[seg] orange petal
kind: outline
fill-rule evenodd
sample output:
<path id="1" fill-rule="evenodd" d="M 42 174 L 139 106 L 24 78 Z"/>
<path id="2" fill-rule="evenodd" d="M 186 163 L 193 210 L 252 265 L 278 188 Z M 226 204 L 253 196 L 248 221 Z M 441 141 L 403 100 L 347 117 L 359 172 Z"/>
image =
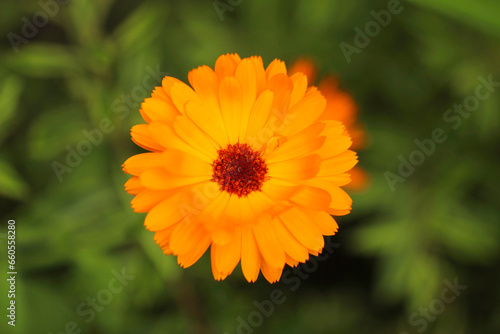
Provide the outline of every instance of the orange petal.
<path id="1" fill-rule="evenodd" d="M 197 261 L 199 260 L 201 256 L 205 253 L 210 245 L 210 239 L 207 235 L 203 235 L 194 246 L 191 251 L 185 254 L 181 254 L 177 255 L 177 263 L 183 268 L 187 268 L 193 265 Z"/>
<path id="2" fill-rule="evenodd" d="M 247 197 L 248 202 L 253 212 L 257 216 L 259 216 L 270 211 L 274 207 L 276 206 L 276 202 L 272 199 L 266 194 L 262 192 L 251 192 Z"/>
<path id="3" fill-rule="evenodd" d="M 329 206 L 332 200 L 330 194 L 326 191 L 322 189 L 314 187 L 306 186 L 301 186 L 290 198 L 291 201 L 306 208 L 317 210 L 326 210 Z"/>
<path id="4" fill-rule="evenodd" d="M 160 190 L 164 190 L 178 188 L 193 185 L 200 183 L 209 181 L 212 177 L 210 175 L 202 176 L 186 176 L 173 174 L 169 172 L 163 168 L 155 168 L 147 171 L 141 174 L 140 178 L 142 183 L 146 188 Z"/>
<path id="5" fill-rule="evenodd" d="M 345 128 L 341 123 L 337 122 L 329 121 L 325 122 L 326 126 L 322 133 L 322 135 L 326 136 L 326 140 L 323 146 L 317 152 L 321 157 L 325 159 L 342 153 L 348 150 L 351 145 L 352 145 L 352 141 L 350 137 L 346 135 Z"/>
<path id="6" fill-rule="evenodd" d="M 157 205 L 147 214 L 144 224 L 148 230 L 152 231 L 156 231 L 164 229 L 178 222 L 184 218 L 185 214 L 179 209 L 180 197 L 179 193 L 175 195 L 167 198 Z"/>
<path id="7" fill-rule="evenodd" d="M 330 209 L 326 210 L 327 213 L 334 216 L 343 216 L 349 214 L 351 210 L 350 209 L 340 210 L 333 209 Z"/>
<path id="8" fill-rule="evenodd" d="M 274 283 L 279 281 L 281 277 L 283 269 L 284 268 L 275 268 L 270 265 L 265 261 L 262 261 L 261 268 L 263 274 L 267 281 L 271 282 L 269 283 Z"/>
<path id="9" fill-rule="evenodd" d="M 256 243 L 254 235 L 252 229 L 248 228 L 244 228 L 242 231 L 241 256 L 241 265 L 242 271 L 244 275 L 248 282 L 253 282 L 257 280 L 259 274 L 261 262 L 261 256 Z"/>
<path id="10" fill-rule="evenodd" d="M 242 240 L 241 229 L 236 229 L 233 234 L 231 240 L 226 244 L 221 246 L 214 244 L 212 246 L 214 249 L 212 256 L 215 256 L 215 262 L 218 270 L 224 274 L 230 275 L 240 260 L 241 254 L 241 244 Z"/>
<path id="11" fill-rule="evenodd" d="M 267 164 L 268 163 L 278 162 L 302 157 L 321 148 L 326 138 L 323 136 L 317 137 L 326 125 L 323 123 L 319 122 L 312 125 L 295 135 L 272 151 L 266 159 Z"/>
<path id="12" fill-rule="evenodd" d="M 333 209 L 340 210 L 350 209 L 352 205 L 352 200 L 350 197 L 342 188 L 338 187 L 330 186 L 332 187 L 328 187 L 328 192 L 329 192 L 332 199 L 332 200 L 329 207 Z"/>
<path id="13" fill-rule="evenodd" d="M 153 240 L 163 249 L 167 246 L 169 245 L 171 236 L 173 232 L 177 225 L 175 224 L 174 224 L 164 229 L 161 229 L 155 232 Z"/>
<path id="14" fill-rule="evenodd" d="M 310 249 L 318 251 L 322 249 L 324 245 L 324 240 L 322 234 L 318 228 L 304 212 L 297 208 L 292 207 L 291 209 L 286 211 L 282 213 L 279 217 L 284 224 L 288 229 L 295 237 L 299 241 L 306 247 Z"/>
<path id="15" fill-rule="evenodd" d="M 179 265 L 184 268 L 187 268 L 194 264 L 206 251 L 211 244 L 211 240 L 207 234 L 203 234 L 201 238 L 197 240 L 197 241 L 193 248 L 189 252 L 185 254 L 179 254 L 177 257 Z"/>
<path id="16" fill-rule="evenodd" d="M 142 191 L 147 189 L 142 185 L 138 176 L 133 176 L 124 185 L 126 192 L 132 195 L 136 195 Z"/>
<path id="17" fill-rule="evenodd" d="M 151 134 L 149 128 L 148 124 L 139 124 L 131 127 L 131 133 L 132 141 L 139 146 L 147 150 L 152 151 L 162 151 L 166 149 L 154 139 Z"/>
<path id="18" fill-rule="evenodd" d="M 270 220 L 268 216 L 262 216 L 257 224 L 253 226 L 253 229 L 256 241 L 263 258 L 271 267 L 276 268 L 282 269 L 285 264 L 285 254 L 281 246 L 271 225 Z"/>
<path id="19" fill-rule="evenodd" d="M 270 63 L 266 69 L 266 77 L 268 81 L 274 76 L 278 74 L 282 74 L 286 75 L 287 73 L 286 66 L 284 62 L 278 59 L 275 59 Z"/>
<path id="20" fill-rule="evenodd" d="M 229 144 L 234 144 L 238 142 L 238 136 L 239 136 L 242 113 L 243 94 L 243 90 L 241 85 L 236 78 L 227 75 L 221 82 L 219 89 L 221 112 L 229 140 Z"/>
<path id="21" fill-rule="evenodd" d="M 220 56 L 216 61 L 215 66 L 215 71 L 218 76 L 219 76 L 220 80 L 227 76 L 234 76 L 238 63 L 239 63 L 237 58 L 232 55 L 228 54 Z"/>
<path id="22" fill-rule="evenodd" d="M 338 230 L 338 225 L 334 218 L 327 213 L 323 211 L 304 210 L 311 219 L 311 220 L 319 229 L 322 235 L 334 235 Z"/>
<path id="23" fill-rule="evenodd" d="M 203 222 L 205 227 L 209 231 L 214 231 L 217 224 L 224 212 L 228 204 L 230 196 L 227 192 L 220 191 L 211 199 L 209 203 L 206 207 L 202 209 L 198 216 L 199 221 Z"/>
<path id="24" fill-rule="evenodd" d="M 189 72 L 188 77 L 190 83 L 196 93 L 199 97 L 203 105 L 209 109 L 208 113 L 210 113 L 214 118 L 216 113 L 220 115 L 219 90 L 220 81 L 218 77 L 214 71 L 209 67 L 204 65 L 197 68 Z"/>
<path id="25" fill-rule="evenodd" d="M 176 83 L 181 83 L 183 82 L 178 79 L 173 77 L 167 76 L 162 79 L 162 86 L 165 93 L 168 97 L 171 97 L 171 92 L 172 86 Z"/>
<path id="26" fill-rule="evenodd" d="M 263 64 L 262 58 L 259 56 L 253 56 L 249 58 L 250 60 L 253 64 L 255 70 L 256 76 L 257 95 L 258 94 L 259 94 L 265 89 L 266 81 L 267 81 L 266 76 L 265 70 Z"/>
<path id="27" fill-rule="evenodd" d="M 211 178 L 212 172 L 212 168 L 210 164 L 194 156 L 179 150 L 169 150 L 163 153 L 164 161 L 163 167 L 169 172 L 173 174 L 181 175 L 186 176 L 206 176 L 207 178 Z"/>
<path id="28" fill-rule="evenodd" d="M 352 205 L 352 200 L 348 194 L 342 189 L 330 180 L 327 178 L 314 178 L 316 179 L 306 181 L 306 183 L 315 187 L 320 188 L 328 192 L 331 198 L 331 201 L 329 205 L 329 209 L 342 210 L 350 210 Z"/>
<path id="29" fill-rule="evenodd" d="M 297 102 L 301 100 L 306 92 L 308 84 L 308 80 L 306 76 L 302 73 L 296 73 L 291 76 L 290 77 L 293 83 L 293 88 L 290 99 L 290 107 L 294 106 Z"/>
<path id="30" fill-rule="evenodd" d="M 177 135 L 186 142 L 199 151 L 203 153 L 213 161 L 218 157 L 217 150 L 221 148 L 215 141 L 195 124 L 192 120 L 185 116 L 180 116 L 173 122 L 173 127 Z"/>
<path id="31" fill-rule="evenodd" d="M 300 261 L 294 259 L 287 255 L 286 262 L 286 264 L 293 268 L 294 267 L 298 266 L 300 262 Z M 303 262 L 305 262 L 304 260 Z"/>
<path id="32" fill-rule="evenodd" d="M 274 94 L 272 109 L 272 113 L 264 127 L 265 128 L 271 130 L 273 135 L 277 132 L 282 130 L 285 124 L 289 122 L 289 116 L 287 115 L 289 108 L 291 97 L 291 93 L 293 89 L 293 81 L 287 76 L 281 73 L 274 76 L 268 81 L 267 86 Z"/>
<path id="33" fill-rule="evenodd" d="M 185 107 L 188 102 L 193 101 L 200 103 L 200 97 L 196 94 L 192 88 L 182 82 L 178 82 L 173 84 L 171 91 L 171 97 L 174 104 L 178 110 L 181 114 L 185 114 Z"/>
<path id="34" fill-rule="evenodd" d="M 208 234 L 204 230 L 201 225 L 195 222 L 191 222 L 181 221 L 177 226 L 173 232 L 170 241 L 170 248 L 174 255 L 182 254 L 186 254 L 190 252 L 203 237 Z"/>
<path id="35" fill-rule="evenodd" d="M 155 206 L 174 193 L 173 191 L 169 190 L 165 191 L 161 191 L 151 190 L 148 189 L 136 195 L 134 199 L 131 200 L 131 205 L 135 212 L 148 212 Z"/>
<path id="36" fill-rule="evenodd" d="M 241 225 L 241 224 L 245 217 L 242 216 L 240 200 L 238 196 L 230 194 L 228 198 L 226 207 L 222 213 L 217 219 L 215 226 L 215 230 L 225 230 L 231 232 L 235 225 Z M 227 194 L 225 191 L 221 193 Z M 214 239 L 214 243 L 218 241 Z"/>
<path id="37" fill-rule="evenodd" d="M 326 105 L 326 100 L 315 87 L 310 87 L 303 99 L 299 101 L 288 111 L 287 118 L 288 122 L 284 124 L 284 128 L 279 133 L 285 136 L 291 136 L 299 132 L 317 120 L 322 113 Z"/>
<path id="38" fill-rule="evenodd" d="M 190 101 L 186 106 L 186 113 L 192 121 L 214 140 L 222 147 L 226 147 L 229 142 L 225 125 L 223 120 L 222 115 L 211 112 L 207 112 L 206 108 L 204 108 L 202 104 L 196 102 Z"/>
<path id="39" fill-rule="evenodd" d="M 171 122 L 175 119 L 176 116 L 180 114 L 176 108 L 171 104 L 161 99 L 155 98 L 146 98 L 142 104 L 141 103 L 142 114 L 146 116 L 147 119 L 145 119 L 148 123 L 152 120 L 156 120 L 160 121 Z"/>
<path id="40" fill-rule="evenodd" d="M 343 173 L 338 175 L 323 177 L 318 177 L 317 179 L 321 181 L 322 180 L 327 180 L 335 184 L 335 185 L 340 187 L 349 184 L 351 181 L 351 175 L 350 177 L 349 173 Z"/>
<path id="41" fill-rule="evenodd" d="M 263 184 L 261 189 L 263 193 L 269 197 L 274 200 L 285 200 L 291 197 L 293 193 L 299 189 L 294 184 L 288 183 L 280 183 L 279 180 L 271 179 Z"/>
<path id="42" fill-rule="evenodd" d="M 256 194 L 256 192 L 253 192 L 253 193 L 246 197 L 242 197 L 238 199 L 238 201 L 240 208 L 241 219 L 239 225 L 246 225 L 250 224 L 255 223 L 257 222 L 258 218 L 254 209 L 253 208 L 252 204 L 257 204 L 255 200 L 252 203 L 249 198 L 252 194 Z M 258 207 L 256 208 L 261 210 L 266 208 Z M 254 198 L 255 199 L 256 198 L 252 196 L 252 198 Z M 261 201 L 260 206 L 262 203 Z"/>
<path id="43" fill-rule="evenodd" d="M 281 179 L 289 181 L 302 180 L 314 177 L 320 169 L 321 159 L 318 155 L 310 155 L 300 159 L 290 160 L 282 162 L 268 164 L 268 175 L 273 178 Z"/>
<path id="44" fill-rule="evenodd" d="M 185 141 L 181 139 L 173 129 L 173 125 L 161 122 L 152 121 L 149 126 L 149 130 L 151 134 L 155 141 L 159 142 L 163 147 L 170 149 L 174 149 L 186 152 L 206 162 L 211 163 L 213 162 L 209 152 L 203 152 L 197 149 L 190 145 Z"/>
<path id="45" fill-rule="evenodd" d="M 355 152 L 348 150 L 336 156 L 323 160 L 320 167 L 319 171 L 317 175 L 318 177 L 325 176 L 330 176 L 340 174 L 348 171 L 357 164 L 357 157 Z"/>
<path id="46" fill-rule="evenodd" d="M 239 54 L 235 53 L 229 53 L 229 57 L 230 56 L 235 60 L 237 64 L 239 64 L 241 60 L 241 56 L 240 58 Z"/>
<path id="47" fill-rule="evenodd" d="M 257 80 L 256 73 L 254 65 L 250 59 L 246 58 L 241 61 L 238 66 L 235 73 L 235 77 L 240 84 L 242 89 L 242 104 L 241 113 L 239 116 L 240 122 L 238 139 L 239 137 L 240 142 L 245 140 L 246 131 L 248 124 L 251 111 L 254 104 L 256 100 L 257 94 Z"/>
<path id="48" fill-rule="evenodd" d="M 305 247 L 293 236 L 289 230 L 285 227 L 280 219 L 277 218 L 272 221 L 272 226 L 279 241 L 281 246 L 287 255 L 296 260 L 301 262 L 305 262 L 309 258 L 309 254 L 306 247 Z"/>
<path id="49" fill-rule="evenodd" d="M 272 110 L 274 94 L 271 90 L 264 90 L 258 97 L 250 113 L 246 133 L 245 142 L 249 143 L 255 150 L 259 150 L 273 134 L 272 129 L 265 129 L 265 125 L 270 117 Z"/>
<path id="50" fill-rule="evenodd" d="M 213 246 L 214 245 L 223 246 L 228 244 L 231 240 L 233 235 L 234 230 L 229 228 L 223 227 L 218 227 L 218 228 L 214 230 L 211 234 L 211 238 Z"/>
<path id="51" fill-rule="evenodd" d="M 219 270 L 216 264 L 216 248 L 212 243 L 211 248 L 211 262 L 212 272 L 215 280 L 220 281 L 220 280 L 224 280 L 228 275 L 221 272 L 223 271 Z"/>
<path id="52" fill-rule="evenodd" d="M 153 99 L 154 98 L 160 99 L 171 104 L 172 102 L 172 101 L 169 94 L 167 96 L 167 94 L 162 86 L 157 86 L 159 87 L 155 87 L 151 95 Z"/>
<path id="53" fill-rule="evenodd" d="M 129 174 L 135 175 L 139 175 L 144 172 L 150 169 L 155 168 L 162 167 L 165 163 L 165 157 L 163 152 L 161 153 L 143 153 L 135 155 L 127 159 L 122 166 L 124 171 Z"/>

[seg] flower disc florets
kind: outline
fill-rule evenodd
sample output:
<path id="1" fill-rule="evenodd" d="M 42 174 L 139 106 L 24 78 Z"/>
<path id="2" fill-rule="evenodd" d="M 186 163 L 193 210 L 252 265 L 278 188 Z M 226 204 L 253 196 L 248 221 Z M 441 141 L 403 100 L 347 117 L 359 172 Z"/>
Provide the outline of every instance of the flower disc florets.
<path id="1" fill-rule="evenodd" d="M 218 159 L 213 162 L 213 170 L 212 181 L 218 183 L 220 189 L 229 193 L 238 195 L 239 197 L 246 196 L 254 191 L 259 191 L 266 179 L 266 175 L 268 171 L 266 164 L 259 152 L 254 151 L 248 144 L 238 144 L 230 145 L 225 149 L 220 149 Z"/>

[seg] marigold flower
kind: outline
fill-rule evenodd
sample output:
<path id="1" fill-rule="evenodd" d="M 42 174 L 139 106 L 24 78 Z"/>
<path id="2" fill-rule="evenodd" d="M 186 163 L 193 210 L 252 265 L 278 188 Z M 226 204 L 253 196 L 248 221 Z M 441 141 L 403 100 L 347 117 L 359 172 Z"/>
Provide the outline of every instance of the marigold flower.
<path id="1" fill-rule="evenodd" d="M 309 87 L 306 75 L 299 73 L 289 76 L 283 62 L 275 59 L 265 70 L 261 57 L 240 58 L 237 54 L 226 54 L 217 59 L 214 70 L 207 66 L 201 66 L 191 71 L 188 76 L 191 87 L 172 77 L 164 77 L 161 87 L 154 88 L 153 95 L 142 103 L 140 112 L 147 124 L 136 125 L 131 129 L 132 141 L 151 152 L 131 156 L 123 165 L 124 171 L 132 176 L 125 184 L 125 190 L 136 197 L 130 202 L 135 212 L 148 212 L 144 223 L 147 229 L 155 232 L 154 239 L 166 254 L 174 254 L 182 267 L 192 266 L 210 247 L 212 271 L 216 281 L 229 276 L 240 261 L 243 274 L 249 282 L 256 281 L 260 271 L 271 284 L 279 280 L 285 264 L 294 266 L 321 252 L 324 246 L 324 236 L 337 233 L 338 225 L 330 215 L 344 215 L 350 213 L 352 200 L 341 187 L 350 182 L 349 170 L 357 163 L 356 153 L 348 149 L 352 142 L 342 123 L 333 119 L 325 110 L 326 100 L 316 87 Z"/>
<path id="2" fill-rule="evenodd" d="M 339 88 L 339 82 L 338 78 L 332 75 L 327 75 L 320 80 L 318 87 L 326 99 L 326 106 L 323 118 L 333 119 L 341 122 L 345 125 L 348 132 L 352 139 L 353 143 L 351 147 L 352 150 L 358 150 L 365 147 L 366 139 L 365 131 L 357 119 L 358 112 L 358 108 L 352 96 Z M 309 83 L 313 83 L 316 81 L 317 71 L 312 60 L 305 58 L 300 58 L 292 65 L 289 72 L 292 74 L 300 72 L 306 74 Z M 352 180 L 346 187 L 353 190 L 360 190 L 364 189 L 368 186 L 369 178 L 366 172 L 360 167 L 356 166 L 350 172 Z"/>

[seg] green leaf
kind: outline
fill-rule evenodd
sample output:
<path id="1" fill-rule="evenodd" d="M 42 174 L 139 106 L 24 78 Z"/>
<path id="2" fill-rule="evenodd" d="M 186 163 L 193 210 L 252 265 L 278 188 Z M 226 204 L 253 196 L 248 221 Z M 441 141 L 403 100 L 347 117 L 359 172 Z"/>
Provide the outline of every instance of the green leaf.
<path id="1" fill-rule="evenodd" d="M 149 3 L 145 3 L 131 14 L 115 31 L 113 35 L 119 46 L 124 50 L 134 50 L 139 51 L 158 36 L 159 36 L 161 31 L 158 29 L 159 21 L 167 15 L 164 5 L 160 6 Z"/>
<path id="2" fill-rule="evenodd" d="M 45 161 L 56 158 L 68 146 L 86 139 L 82 131 L 86 130 L 91 131 L 92 127 L 84 122 L 82 114 L 77 106 L 66 106 L 61 108 L 48 111 L 41 114 L 34 120 L 32 125 L 29 130 L 28 139 L 28 153 L 31 158 L 38 161 Z"/>
<path id="3" fill-rule="evenodd" d="M 430 8 L 441 13 L 451 17 L 459 21 L 469 25 L 488 34 L 500 35 L 500 21 L 497 14 L 500 12 L 500 3 L 496 0 L 483 0 L 479 1 L 469 0 L 457 0 L 453 1 L 443 0 L 420 0 L 412 2 L 415 4 Z"/>
<path id="4" fill-rule="evenodd" d="M 101 31 L 100 26 L 106 15 L 108 8 L 111 3 L 109 0 L 96 2 L 92 1 L 78 0 L 72 0 L 69 9 L 73 31 L 80 44 L 87 47 L 96 44 L 101 38 Z"/>
<path id="5" fill-rule="evenodd" d="M 22 90 L 23 81 L 19 77 L 11 75 L 11 76 L 6 77 L 0 85 L 0 142 L 2 141 L 13 127 L 12 127 L 16 114 L 15 112 L 17 107 Z"/>
<path id="6" fill-rule="evenodd" d="M 61 45 L 45 43 L 28 45 L 18 54 L 8 56 L 5 61 L 6 65 L 23 74 L 29 77 L 38 77 L 42 78 L 59 77 L 71 77 L 81 72 L 78 62 L 70 48 Z"/>
<path id="7" fill-rule="evenodd" d="M 17 172 L 7 161 L 0 159 L 0 195 L 6 197 L 14 199 L 23 199 L 27 194 L 29 189 L 27 184 L 21 177 Z"/>

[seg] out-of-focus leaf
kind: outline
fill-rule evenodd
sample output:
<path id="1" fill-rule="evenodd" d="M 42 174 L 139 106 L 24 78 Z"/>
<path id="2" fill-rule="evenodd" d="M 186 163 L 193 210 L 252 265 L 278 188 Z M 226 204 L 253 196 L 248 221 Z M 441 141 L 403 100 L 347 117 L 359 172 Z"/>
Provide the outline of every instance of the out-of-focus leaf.
<path id="1" fill-rule="evenodd" d="M 0 142 L 9 132 L 12 127 L 16 114 L 15 114 L 19 99 L 21 93 L 23 88 L 22 86 L 23 82 L 19 77 L 15 76 L 7 76 L 0 84 Z"/>
<path id="2" fill-rule="evenodd" d="M 408 275 L 405 279 L 406 283 L 407 307 L 411 310 L 427 304 L 436 297 L 440 297 L 439 291 L 442 284 L 442 276 L 443 266 L 434 255 L 428 255 L 423 251 L 412 257 L 408 257 L 407 260 L 410 264 Z"/>
<path id="3" fill-rule="evenodd" d="M 72 0 L 69 9 L 73 30 L 77 38 L 82 45 L 88 47 L 92 46 L 101 39 L 101 24 L 107 12 L 108 7 L 112 2 L 108 0 L 98 2 L 81 0 Z"/>
<path id="4" fill-rule="evenodd" d="M 28 186 L 21 176 L 16 171 L 6 160 L 0 159 L 0 195 L 6 197 L 17 199 L 21 199 L 25 197 L 28 192 Z"/>
<path id="5" fill-rule="evenodd" d="M 478 130 L 478 136 L 486 141 L 494 138 L 498 138 L 498 124 L 500 124 L 500 114 L 498 108 L 500 105 L 500 99 L 498 94 L 490 96 L 486 101 L 482 101 L 479 109 L 475 111 L 476 117 L 473 118 L 477 125 Z"/>
<path id="6" fill-rule="evenodd" d="M 393 254 L 403 252 L 408 249 L 411 249 L 416 244 L 416 236 L 410 227 L 409 222 L 401 220 L 402 221 L 373 222 L 357 230 L 353 241 L 355 242 L 352 247 L 356 252 L 368 254 L 393 255 Z"/>
<path id="7" fill-rule="evenodd" d="M 306 26 L 315 29 L 319 29 L 327 27 L 331 24 L 335 22 L 334 17 L 336 19 L 339 12 L 340 3 L 338 1 L 322 0 L 315 0 L 311 1 L 303 0 L 298 2 L 296 9 L 297 20 L 302 23 Z M 307 11 L 308 15 L 304 15 Z"/>
<path id="8" fill-rule="evenodd" d="M 131 15 L 114 31 L 113 36 L 121 50 L 134 51 L 139 51 L 158 36 L 165 32 L 163 32 L 158 29 L 158 22 L 162 19 L 166 19 L 168 12 L 165 5 L 154 4 L 150 2 L 146 2 L 137 9 L 133 11 Z"/>
<path id="9" fill-rule="evenodd" d="M 451 212 L 442 213 L 443 215 L 440 220 L 441 223 L 439 227 L 441 235 L 440 239 L 446 248 L 447 247 L 453 257 L 462 262 L 474 262 L 483 261 L 487 262 L 498 253 L 498 242 L 497 235 L 493 233 L 479 220 L 472 216 L 466 211 L 459 206 L 454 206 Z"/>
<path id="10" fill-rule="evenodd" d="M 420 0 L 418 1 L 413 1 L 412 4 L 425 6 L 472 26 L 486 33 L 491 34 L 500 35 L 500 21 L 498 18 L 498 14 L 500 11 L 500 3 L 496 0 L 457 0 L 453 1 L 441 0 Z"/>
<path id="11" fill-rule="evenodd" d="M 6 57 L 5 61 L 6 65 L 29 77 L 38 77 L 42 78 L 59 77 L 71 77 L 82 71 L 80 66 L 70 48 L 55 44 L 43 43 L 25 45 L 23 50 L 17 54 Z"/>
<path id="12" fill-rule="evenodd" d="M 23 312 L 18 315 L 18 319 L 29 318 L 31 322 L 22 321 L 17 320 L 28 328 L 33 328 L 29 323 L 37 323 L 37 331 L 43 333 L 60 333 L 65 331 L 65 327 L 68 322 L 78 320 L 78 316 L 76 313 L 76 308 L 79 304 L 74 304 L 76 300 L 69 300 L 64 293 L 64 287 L 51 284 L 47 284 L 46 280 L 28 280 L 24 285 L 20 285 L 21 295 L 22 299 L 18 299 L 19 309 Z"/>
<path id="13" fill-rule="evenodd" d="M 69 105 L 61 108 L 48 111 L 42 114 L 34 120 L 29 132 L 28 149 L 28 153 L 31 158 L 35 160 L 42 161 L 52 159 L 61 153 L 69 145 L 74 150 L 78 149 L 74 144 L 87 139 L 82 132 L 83 130 L 91 131 L 92 129 L 83 119 L 82 114 L 78 107 Z"/>

